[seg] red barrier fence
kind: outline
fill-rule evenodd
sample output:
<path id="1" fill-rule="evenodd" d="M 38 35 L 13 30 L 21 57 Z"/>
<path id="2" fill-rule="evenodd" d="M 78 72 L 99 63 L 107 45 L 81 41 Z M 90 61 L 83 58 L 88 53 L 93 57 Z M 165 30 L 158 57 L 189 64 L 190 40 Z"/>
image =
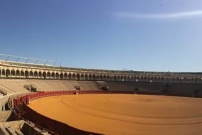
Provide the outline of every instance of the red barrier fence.
<path id="1" fill-rule="evenodd" d="M 45 97 L 50 96 L 64 95 L 81 94 L 133 94 L 133 91 L 105 91 L 91 90 L 87 90 L 85 91 L 55 91 L 41 92 L 31 93 L 18 96 L 15 97 L 10 100 L 12 100 L 11 103 L 12 101 L 12 106 L 18 106 L 18 105 L 23 103 L 27 104 L 31 101 L 36 99 Z"/>
<path id="2" fill-rule="evenodd" d="M 67 135 L 65 134 L 74 135 L 101 135 L 98 133 L 94 133 L 86 131 L 83 131 L 72 127 L 64 123 L 51 119 L 40 114 L 33 110 L 27 106 L 25 105 L 29 104 L 29 102 L 36 99 L 45 97 L 50 96 L 64 95 L 81 94 L 131 94 L 134 92 L 130 91 L 95 91 L 91 90 L 87 91 L 57 91 L 41 92 L 31 93 L 14 97 L 9 100 L 9 101 L 11 105 L 13 109 L 14 107 L 14 111 L 19 119 L 23 117 L 23 119 L 28 120 L 32 122 L 42 128 L 46 129 L 49 133 L 54 134 Z"/>

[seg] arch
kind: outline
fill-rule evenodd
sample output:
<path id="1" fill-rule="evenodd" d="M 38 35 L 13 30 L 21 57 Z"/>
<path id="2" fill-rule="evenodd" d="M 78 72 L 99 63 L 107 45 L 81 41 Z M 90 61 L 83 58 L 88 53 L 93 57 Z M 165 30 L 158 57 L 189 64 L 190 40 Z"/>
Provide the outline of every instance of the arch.
<path id="1" fill-rule="evenodd" d="M 113 76 L 113 80 L 117 81 L 117 76 L 115 76 L 117 75 Z"/>
<path id="2" fill-rule="evenodd" d="M 55 73 L 53 71 L 51 74 L 51 78 L 55 79 Z"/>
<path id="3" fill-rule="evenodd" d="M 117 78 L 118 82 L 119 81 L 123 80 L 121 79 L 121 75 L 118 75 Z"/>
<path id="4" fill-rule="evenodd" d="M 95 74 L 95 80 L 99 80 L 100 78 L 101 77 L 97 74 Z"/>
<path id="5" fill-rule="evenodd" d="M 8 68 L 6 71 L 6 77 L 10 77 L 10 70 Z"/>
<path id="6" fill-rule="evenodd" d="M 174 80 L 177 79 L 173 76 L 169 77 L 172 79 L 170 80 Z"/>
<path id="7" fill-rule="evenodd" d="M 76 78 L 76 80 L 80 80 L 80 75 L 81 74 L 77 73 Z"/>
<path id="8" fill-rule="evenodd" d="M 64 79 L 64 77 L 63 73 L 60 73 L 60 79 Z"/>
<path id="9" fill-rule="evenodd" d="M 103 80 L 103 75 L 99 75 L 99 80 Z"/>
<path id="10" fill-rule="evenodd" d="M 31 70 L 29 76 L 32 77 L 34 76 L 33 70 L 32 72 Z"/>
<path id="11" fill-rule="evenodd" d="M 25 77 L 28 78 L 29 77 L 29 73 L 26 69 L 25 73 Z"/>
<path id="12" fill-rule="evenodd" d="M 130 76 L 128 74 L 126 77 L 127 82 L 128 81 L 130 81 Z"/>
<path id="13" fill-rule="evenodd" d="M 175 82 L 179 83 L 180 81 L 180 77 L 178 76 L 176 77 L 175 78 Z"/>
<path id="14" fill-rule="evenodd" d="M 2 76 L 5 76 L 6 74 L 5 69 L 2 69 Z"/>
<path id="15" fill-rule="evenodd" d="M 21 70 L 20 74 L 23 78 L 25 75 L 25 74 L 23 70 Z"/>
<path id="16" fill-rule="evenodd" d="M 85 80 L 89 80 L 89 78 L 88 74 L 83 75 L 85 76 Z"/>
<path id="17" fill-rule="evenodd" d="M 143 76 L 143 80 L 145 81 L 149 79 L 148 78 L 147 76 Z"/>
<path id="18" fill-rule="evenodd" d="M 129 76 L 120 76 L 120 80 L 123 81 L 129 81 Z"/>
<path id="19" fill-rule="evenodd" d="M 95 80 L 96 79 L 96 75 L 94 74 L 93 73 L 92 80 Z"/>
<path id="20" fill-rule="evenodd" d="M 153 78 L 155 81 L 159 79 L 157 78 L 159 77 L 155 76 Z"/>
<path id="21" fill-rule="evenodd" d="M 131 76 L 129 75 L 127 75 L 127 81 L 130 81 L 131 80 Z"/>
<path id="22" fill-rule="evenodd" d="M 11 76 L 14 77 L 15 77 L 15 70 L 13 68 L 11 71 Z"/>
<path id="23" fill-rule="evenodd" d="M 76 75 L 73 73 L 72 75 L 72 79 L 75 80 Z"/>
<path id="24" fill-rule="evenodd" d="M 67 73 L 64 73 L 64 79 L 68 79 L 68 77 Z"/>
<path id="25" fill-rule="evenodd" d="M 51 76 L 50 72 L 47 72 L 47 73 L 46 77 L 49 78 L 51 78 Z"/>
<path id="26" fill-rule="evenodd" d="M 40 70 L 38 74 L 39 78 L 42 78 L 42 72 Z"/>
<path id="27" fill-rule="evenodd" d="M 134 75 L 130 76 L 130 81 L 136 81 L 137 78 L 138 80 L 138 76 Z"/>
<path id="28" fill-rule="evenodd" d="M 20 75 L 20 71 L 18 70 L 16 70 L 16 76 L 19 77 Z"/>
<path id="29" fill-rule="evenodd" d="M 85 80 L 89 80 L 89 74 L 84 74 L 84 76 Z"/>
<path id="30" fill-rule="evenodd" d="M 106 80 L 106 75 L 102 75 L 102 80 Z"/>
<path id="31" fill-rule="evenodd" d="M 57 71 L 56 75 L 56 79 L 59 79 L 59 73 Z"/>
<path id="32" fill-rule="evenodd" d="M 43 78 L 44 78 L 48 77 L 46 76 L 46 72 L 43 72 Z"/>
<path id="33" fill-rule="evenodd" d="M 195 77 L 193 77 L 192 80 L 194 83 L 197 82 L 197 78 Z"/>
<path id="34" fill-rule="evenodd" d="M 200 77 L 197 77 L 197 78 L 198 83 L 201 79 Z"/>
<path id="35" fill-rule="evenodd" d="M 80 77 L 81 80 L 85 80 L 85 78 L 84 74 L 81 74 Z"/>
<path id="36" fill-rule="evenodd" d="M 106 80 L 109 80 L 110 78 L 110 76 L 108 74 L 106 77 Z"/>
<path id="37" fill-rule="evenodd" d="M 139 79 L 139 76 L 135 76 L 133 75 L 131 76 L 130 77 L 130 81 L 135 81 Z"/>
<path id="38" fill-rule="evenodd" d="M 68 75 L 68 79 L 72 80 L 70 79 L 72 79 L 72 74 L 70 72 Z"/>
<path id="39" fill-rule="evenodd" d="M 88 78 L 90 79 L 88 80 L 93 80 L 92 77 L 91 73 Z"/>
<path id="40" fill-rule="evenodd" d="M 38 78 L 38 74 L 37 71 L 34 71 L 34 77 L 37 78 Z"/>

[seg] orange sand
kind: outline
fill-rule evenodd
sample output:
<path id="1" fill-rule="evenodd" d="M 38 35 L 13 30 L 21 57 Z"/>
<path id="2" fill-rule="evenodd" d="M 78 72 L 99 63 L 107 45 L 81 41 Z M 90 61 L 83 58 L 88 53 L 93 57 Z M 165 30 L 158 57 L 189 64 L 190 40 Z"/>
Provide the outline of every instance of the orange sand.
<path id="1" fill-rule="evenodd" d="M 156 96 L 146 95 L 142 95 L 112 94 L 97 94 L 95 95 L 72 95 L 56 96 L 38 99 L 33 101 L 29 104 L 30 107 L 40 113 L 51 118 L 68 124 L 69 125 L 82 130 L 106 134 L 109 135 L 197 135 L 202 134 L 202 99 L 192 98 L 178 97 Z"/>

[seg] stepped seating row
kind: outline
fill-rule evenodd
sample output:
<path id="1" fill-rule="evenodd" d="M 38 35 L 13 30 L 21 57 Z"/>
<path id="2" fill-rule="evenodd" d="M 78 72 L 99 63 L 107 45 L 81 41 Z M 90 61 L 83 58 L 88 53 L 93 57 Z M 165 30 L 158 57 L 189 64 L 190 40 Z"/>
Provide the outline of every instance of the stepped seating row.
<path id="1" fill-rule="evenodd" d="M 21 93 L 25 93 L 29 92 L 26 88 L 25 86 L 27 86 L 31 85 L 36 87 L 37 91 L 53 91 L 74 90 L 78 90 L 78 88 L 81 90 L 99 90 L 97 83 L 93 81 L 76 81 L 58 80 L 45 80 L 27 79 L 0 79 L 0 93 L 5 95 L 5 93 L 8 94 Z"/>
<path id="2" fill-rule="evenodd" d="M 25 135 L 19 130 L 21 129 L 23 124 L 24 124 L 24 121 L 20 120 L 22 121 L 18 121 L 6 122 L 3 124 L 4 123 L 0 123 L 0 134 L 3 135 Z"/>
<path id="3" fill-rule="evenodd" d="M 100 90 L 100 85 L 107 85 L 107 90 L 112 91 L 133 91 L 138 90 L 140 94 L 141 93 L 150 94 L 148 93 L 158 94 L 162 94 L 163 91 L 165 95 L 181 96 L 189 96 L 196 95 L 196 94 L 200 97 L 202 97 L 202 84 L 194 84 L 188 83 L 180 84 L 182 83 L 176 84 L 178 83 L 169 84 L 171 85 L 165 92 L 164 89 L 164 83 L 160 83 L 146 82 L 148 83 L 140 82 L 130 82 L 118 81 L 120 82 L 112 81 L 106 82 L 86 81 L 80 81 L 60 80 L 47 80 L 27 79 L 0 79 L 0 96 L 5 95 L 5 93 L 9 95 L 9 94 L 22 93 L 26 93 L 31 92 L 24 87 L 26 85 L 36 86 L 37 91 L 54 91 L 75 90 Z"/>
<path id="4" fill-rule="evenodd" d="M 183 83 L 163 83 L 143 82 L 107 82 L 108 87 L 109 91 L 117 91 L 115 90 L 122 91 L 126 90 L 130 91 L 134 91 L 135 93 L 144 94 L 164 95 L 176 96 L 195 97 L 202 97 L 202 84 Z"/>
<path id="5" fill-rule="evenodd" d="M 93 81 L 78 81 L 78 84 L 81 88 L 81 90 L 99 90 L 97 82 Z"/>
<path id="6" fill-rule="evenodd" d="M 0 123 L 0 135 L 51 135 L 47 132 L 49 131 L 42 130 L 39 128 L 34 124 L 30 122 L 26 122 L 23 120 L 19 120 L 21 121 L 14 121 L 2 123 Z"/>
<path id="7" fill-rule="evenodd" d="M 134 89 L 134 83 L 120 82 L 107 82 L 108 88 L 110 91 L 125 91 L 123 90 L 133 91 Z"/>
<path id="8" fill-rule="evenodd" d="M 42 80 L 44 81 L 40 80 L 29 80 L 29 81 L 31 84 L 36 86 L 39 92 L 40 91 L 53 91 L 57 90 L 61 91 L 66 90 L 77 90 L 77 87 L 75 86 L 79 86 L 80 90 L 98 90 L 98 87 L 95 82 L 91 81 L 74 81 L 58 80 Z"/>
<path id="9" fill-rule="evenodd" d="M 27 91 L 28 90 L 24 88 L 24 85 L 28 83 L 28 82 L 27 80 L 19 79 L 0 79 L 0 89 L 5 91 L 8 93 L 6 94 L 17 93 L 26 93 Z"/>

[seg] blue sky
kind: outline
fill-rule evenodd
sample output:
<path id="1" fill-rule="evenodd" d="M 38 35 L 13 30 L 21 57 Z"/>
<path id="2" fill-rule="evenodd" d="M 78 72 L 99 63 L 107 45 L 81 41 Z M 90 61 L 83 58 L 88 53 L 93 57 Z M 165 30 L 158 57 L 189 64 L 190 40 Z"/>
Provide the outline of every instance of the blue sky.
<path id="1" fill-rule="evenodd" d="M 170 71 L 175 72 L 177 71 L 202 72 L 202 1 L 200 0 L 119 0 L 28 0 L 0 0 L 0 53 L 34 58 L 54 60 L 59 65 L 71 67 L 122 70 L 149 71 Z"/>

